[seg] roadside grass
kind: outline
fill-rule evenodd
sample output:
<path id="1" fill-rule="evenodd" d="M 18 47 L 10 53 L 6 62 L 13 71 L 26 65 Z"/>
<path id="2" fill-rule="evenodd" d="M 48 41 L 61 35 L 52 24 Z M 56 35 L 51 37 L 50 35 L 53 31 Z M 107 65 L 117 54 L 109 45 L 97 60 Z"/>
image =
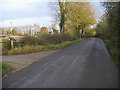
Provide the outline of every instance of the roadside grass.
<path id="1" fill-rule="evenodd" d="M 9 71 L 9 65 L 6 63 L 4 63 L 0 62 L 0 75 L 3 75 Z"/>
<path id="2" fill-rule="evenodd" d="M 68 41 L 58 44 L 53 44 L 46 46 L 37 46 L 39 45 L 35 46 L 32 46 L 28 45 L 21 47 L 14 48 L 13 50 L 8 51 L 8 54 L 6 55 L 17 55 L 22 54 L 31 53 L 43 51 L 52 50 L 61 49 L 76 43 L 83 41 L 84 39 L 80 40 Z"/>
<path id="3" fill-rule="evenodd" d="M 120 62 L 120 51 L 116 44 L 117 43 L 114 43 L 110 40 L 104 40 L 104 42 L 109 50 L 110 52 L 110 53 L 117 64 L 119 64 Z"/>

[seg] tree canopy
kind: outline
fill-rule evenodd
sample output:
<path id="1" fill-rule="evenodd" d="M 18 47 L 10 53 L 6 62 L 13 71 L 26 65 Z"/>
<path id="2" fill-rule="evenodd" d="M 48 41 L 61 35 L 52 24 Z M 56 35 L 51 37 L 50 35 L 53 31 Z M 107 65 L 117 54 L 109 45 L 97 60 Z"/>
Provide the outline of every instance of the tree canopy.
<path id="1" fill-rule="evenodd" d="M 46 27 L 41 27 L 40 31 L 40 35 L 44 35 L 48 34 L 48 31 Z"/>
<path id="2" fill-rule="evenodd" d="M 89 26 L 97 23 L 96 22 L 94 15 L 94 12 L 90 3 L 84 2 L 85 3 L 81 2 L 72 2 L 70 3 L 69 3 L 67 8 L 68 8 L 67 18 L 67 22 L 66 22 L 70 27 L 70 25 L 74 28 L 72 29 L 78 30 L 83 29 L 87 26 Z"/>
<path id="3" fill-rule="evenodd" d="M 58 0 L 58 4 L 56 6 L 56 4 L 52 6 L 54 6 L 57 8 L 54 8 L 54 12 L 56 12 L 56 14 L 54 14 L 55 18 L 55 20 L 58 20 L 59 21 L 60 31 L 61 32 L 65 32 L 67 31 L 68 33 L 68 30 L 75 30 L 80 31 L 78 30 L 82 29 L 82 33 L 85 28 L 90 26 L 91 25 L 96 24 L 96 21 L 94 16 L 94 12 L 91 4 L 87 2 L 69 2 L 65 1 L 63 2 L 60 0 Z"/>

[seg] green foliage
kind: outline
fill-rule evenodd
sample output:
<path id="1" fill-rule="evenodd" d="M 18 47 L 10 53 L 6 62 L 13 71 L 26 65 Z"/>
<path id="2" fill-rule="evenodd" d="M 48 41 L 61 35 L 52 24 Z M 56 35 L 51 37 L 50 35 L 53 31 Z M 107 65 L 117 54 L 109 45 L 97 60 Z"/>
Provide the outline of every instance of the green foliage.
<path id="1" fill-rule="evenodd" d="M 89 26 L 97 23 L 96 22 L 94 15 L 94 12 L 92 7 L 90 3 L 73 2 L 69 2 L 65 1 L 63 2 L 60 0 L 58 0 L 58 5 L 56 6 L 55 4 L 54 7 L 55 5 L 54 10 L 55 14 L 54 14 L 56 21 L 57 21 L 61 22 L 59 24 L 61 34 L 62 33 L 67 33 L 65 32 L 69 33 L 74 31 L 72 31 L 69 30 L 78 30 L 77 31 L 77 33 L 81 28 L 82 29 L 82 33 L 81 34 L 85 33 L 84 32 L 84 29 Z M 56 10 L 56 8 L 58 8 L 59 6 L 59 9 Z M 75 31 L 74 32 L 75 34 L 76 32 L 76 31 Z M 72 35 L 72 36 L 76 37 L 73 35 Z M 81 35 L 76 35 L 79 36 Z"/>
<path id="2" fill-rule="evenodd" d="M 71 26 L 72 26 L 72 29 L 79 30 L 81 29 L 84 30 L 84 28 L 90 25 L 96 24 L 96 19 L 95 21 L 94 13 L 92 9 L 92 5 L 91 7 L 90 3 L 76 2 L 71 2 L 70 4 L 69 2 L 67 9 L 68 7 L 67 19 L 66 24 L 67 22 L 68 27 Z"/>
<path id="3" fill-rule="evenodd" d="M 60 39 L 59 35 L 55 34 L 53 35 L 43 35 L 40 37 L 38 37 L 40 41 L 39 40 L 39 45 L 43 45 L 56 44 L 61 42 Z"/>
<path id="4" fill-rule="evenodd" d="M 5 31 L 8 33 L 6 34 L 10 35 L 11 34 L 11 30 L 9 29 Z"/>
<path id="5" fill-rule="evenodd" d="M 66 10 L 67 2 L 60 2 L 60 0 L 59 1 L 60 13 L 60 25 L 59 23 L 60 28 L 60 32 L 64 32 L 64 28 L 66 19 Z"/>
<path id="6" fill-rule="evenodd" d="M 25 45 L 21 42 L 14 42 L 13 45 L 15 47 L 20 47 Z"/>
<path id="7" fill-rule="evenodd" d="M 98 36 L 100 34 L 101 34 L 101 38 L 102 38 L 109 49 L 112 55 L 118 64 L 119 62 L 120 64 L 120 60 L 119 56 L 120 56 L 118 49 L 119 51 L 120 44 L 119 46 L 120 42 L 118 40 L 118 34 L 120 27 L 119 28 L 120 22 L 117 22 L 120 20 L 118 12 L 118 8 L 120 8 L 120 3 L 116 2 L 105 2 L 103 3 L 102 3 L 105 8 L 106 8 L 106 12 L 101 19 L 101 20 L 98 24 L 96 28 Z"/>
<path id="8" fill-rule="evenodd" d="M 6 39 L 2 39 L 2 53 L 3 55 L 8 53 L 6 52 L 9 51 L 11 48 L 11 44 L 10 40 Z"/>
<path id="9" fill-rule="evenodd" d="M 60 34 L 61 42 L 68 41 L 74 40 L 71 38 L 74 38 L 70 36 L 70 35 L 66 33 L 62 33 Z"/>
<path id="10" fill-rule="evenodd" d="M 85 3 L 81 2 L 70 2 L 69 4 L 68 2 L 67 8 L 66 21 L 66 25 L 65 26 L 66 30 L 70 31 L 70 29 L 72 33 L 74 29 L 75 30 L 74 33 L 78 32 L 76 33 L 78 33 L 77 36 L 81 37 L 81 38 L 85 36 L 83 36 L 85 29 L 86 28 L 87 28 L 91 25 L 96 24 L 96 21 L 94 16 L 94 12 L 90 3 L 86 2 L 87 3 L 83 2 Z M 81 29 L 82 32 L 81 33 L 79 32 Z"/>
<path id="11" fill-rule="evenodd" d="M 104 41 L 109 50 L 112 55 L 114 60 L 115 60 L 116 63 L 120 63 L 120 49 L 116 46 L 118 45 L 111 40 L 109 39 L 104 39 Z"/>
<path id="12" fill-rule="evenodd" d="M 27 36 L 22 38 L 21 37 L 20 43 L 21 41 L 22 46 L 27 45 L 37 45 L 38 41 L 38 38 L 37 38 L 33 36 Z"/>
<path id="13" fill-rule="evenodd" d="M 32 46 L 47 45 L 51 45 L 58 44 L 62 43 L 66 41 L 70 41 L 78 39 L 75 35 L 73 36 L 67 33 L 61 33 L 59 34 L 54 34 L 52 35 L 46 34 L 35 37 L 36 36 L 26 36 L 20 39 L 19 42 L 14 42 L 13 44 L 14 48 L 17 48 L 27 46 Z M 8 53 L 11 48 L 11 45 L 10 40 L 4 40 L 5 43 L 3 43 L 3 47 L 2 52 L 3 50 L 2 54 L 5 55 Z M 78 34 L 77 32 L 76 34 Z M 31 48 L 30 50 L 32 50 Z"/>
<path id="14" fill-rule="evenodd" d="M 56 25 L 57 24 L 52 24 L 52 27 L 51 25 L 53 32 L 53 34 L 58 34 L 59 33 L 57 28 Z"/>
<path id="15" fill-rule="evenodd" d="M 72 38 L 68 35 L 63 33 L 59 34 L 55 34 L 51 35 L 43 35 L 37 38 L 39 38 L 39 45 L 43 45 L 56 44 L 66 41 L 70 41 L 71 39 Z"/>
<path id="16" fill-rule="evenodd" d="M 20 41 L 22 44 L 22 46 L 27 45 L 35 45 L 33 46 L 38 45 L 43 45 L 56 44 L 66 41 L 68 41 L 72 40 L 72 37 L 68 34 L 60 33 L 62 34 L 58 34 L 48 35 L 46 34 L 38 36 L 39 37 L 29 36 L 23 37 Z"/>
<path id="17" fill-rule="evenodd" d="M 0 34 L 4 34 L 5 32 L 4 28 L 0 28 Z"/>
<path id="18" fill-rule="evenodd" d="M 72 30 L 74 29 L 70 30 L 67 30 L 66 34 L 70 35 L 72 41 L 73 40 L 81 38 L 80 37 L 80 32 L 76 30 Z"/>
<path id="19" fill-rule="evenodd" d="M 0 63 L 0 75 L 3 75 L 9 71 L 9 67 L 8 64 L 4 63 Z"/>
<path id="20" fill-rule="evenodd" d="M 44 35 L 48 34 L 48 31 L 46 27 L 41 27 L 40 34 L 40 35 Z"/>
<path id="21" fill-rule="evenodd" d="M 58 34 L 58 30 L 54 28 L 53 29 L 52 27 L 53 31 L 54 34 Z"/>
<path id="22" fill-rule="evenodd" d="M 76 43 L 80 42 L 82 40 L 75 40 L 73 41 L 68 41 L 58 44 L 53 45 L 41 46 L 33 46 L 27 45 L 23 47 L 15 48 L 14 49 L 9 51 L 8 54 L 9 55 L 15 55 L 29 53 L 37 52 L 49 50 L 54 50 L 63 48 Z"/>
<path id="23" fill-rule="evenodd" d="M 120 28 L 119 26 L 120 22 L 118 22 L 119 18 L 119 13 L 118 8 L 120 7 L 120 3 L 116 2 L 104 2 L 103 5 L 106 9 L 106 17 L 108 25 L 109 33 L 109 34 L 111 38 L 114 42 L 118 42 L 118 32 Z"/>
<path id="24" fill-rule="evenodd" d="M 12 35 L 18 35 L 18 31 L 17 28 L 13 28 L 12 33 Z"/>
<path id="25" fill-rule="evenodd" d="M 83 36 L 83 37 L 87 38 L 94 37 L 96 35 L 96 31 L 91 29 L 92 30 L 85 30 Z"/>

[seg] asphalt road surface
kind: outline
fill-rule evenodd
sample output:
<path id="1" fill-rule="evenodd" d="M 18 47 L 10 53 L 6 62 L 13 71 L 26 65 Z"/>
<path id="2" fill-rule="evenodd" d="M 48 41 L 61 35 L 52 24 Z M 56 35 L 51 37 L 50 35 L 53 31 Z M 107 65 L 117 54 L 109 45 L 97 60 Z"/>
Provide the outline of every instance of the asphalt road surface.
<path id="1" fill-rule="evenodd" d="M 3 88 L 117 88 L 118 86 L 118 68 L 117 66 L 112 59 L 107 50 L 102 40 L 100 39 L 94 38 L 90 38 L 86 40 L 76 44 L 72 45 L 46 57 L 41 60 L 36 62 L 21 70 L 15 73 L 3 78 Z"/>

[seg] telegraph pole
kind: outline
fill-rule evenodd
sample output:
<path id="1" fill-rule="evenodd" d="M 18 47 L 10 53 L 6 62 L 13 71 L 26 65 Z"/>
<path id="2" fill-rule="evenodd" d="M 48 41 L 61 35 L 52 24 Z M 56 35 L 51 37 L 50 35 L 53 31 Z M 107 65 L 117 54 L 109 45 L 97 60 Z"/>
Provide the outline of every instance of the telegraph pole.
<path id="1" fill-rule="evenodd" d="M 13 47 L 14 43 L 14 39 L 11 37 L 10 36 L 11 40 L 10 38 L 11 44 L 11 49 L 13 49 L 14 45 Z M 11 31 L 10 29 L 11 33 L 13 28 L 12 26 L 13 22 L 11 20 Z"/>

